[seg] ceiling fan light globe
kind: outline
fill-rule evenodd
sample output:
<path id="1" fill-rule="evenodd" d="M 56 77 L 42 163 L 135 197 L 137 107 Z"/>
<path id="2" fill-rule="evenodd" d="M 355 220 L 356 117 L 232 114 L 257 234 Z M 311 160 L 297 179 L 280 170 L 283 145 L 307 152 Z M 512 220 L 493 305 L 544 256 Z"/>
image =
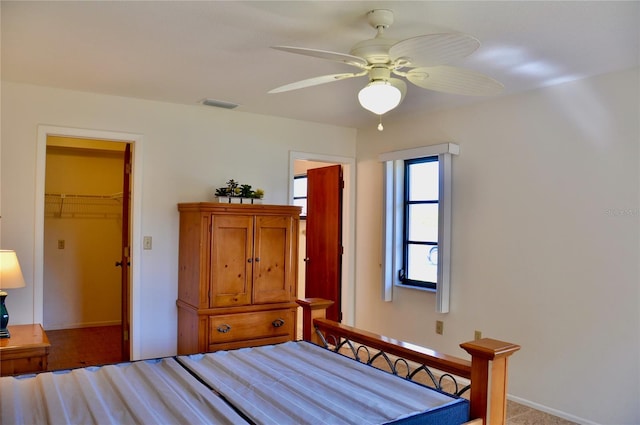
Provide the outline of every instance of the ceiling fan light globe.
<path id="1" fill-rule="evenodd" d="M 402 94 L 398 88 L 385 81 L 372 81 L 359 92 L 358 97 L 360 103 L 362 107 L 378 115 L 381 115 L 397 107 L 401 100 Z"/>

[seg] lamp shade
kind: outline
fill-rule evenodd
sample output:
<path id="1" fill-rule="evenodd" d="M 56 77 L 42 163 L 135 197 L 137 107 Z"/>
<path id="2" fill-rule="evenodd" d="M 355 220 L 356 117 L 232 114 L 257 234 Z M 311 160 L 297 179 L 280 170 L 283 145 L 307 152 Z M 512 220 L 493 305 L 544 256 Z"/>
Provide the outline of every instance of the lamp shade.
<path id="1" fill-rule="evenodd" d="M 401 100 L 402 94 L 398 88 L 383 80 L 373 80 L 359 92 L 358 97 L 360 103 L 362 107 L 376 114 L 381 115 L 397 107 Z"/>
<path id="2" fill-rule="evenodd" d="M 25 286 L 25 282 L 21 270 L 15 251 L 11 250 L 0 250 L 0 289 L 20 288 Z"/>

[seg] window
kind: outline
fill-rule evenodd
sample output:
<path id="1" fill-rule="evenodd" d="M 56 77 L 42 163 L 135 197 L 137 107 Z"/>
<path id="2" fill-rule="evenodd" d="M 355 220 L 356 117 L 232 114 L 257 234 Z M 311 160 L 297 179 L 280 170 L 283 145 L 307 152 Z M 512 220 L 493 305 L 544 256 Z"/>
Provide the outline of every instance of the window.
<path id="1" fill-rule="evenodd" d="M 305 220 L 307 213 L 307 175 L 301 175 L 299 176 L 294 176 L 293 195 L 294 205 L 302 207 L 300 218 Z"/>
<path id="2" fill-rule="evenodd" d="M 451 156 L 458 154 L 459 148 L 456 144 L 444 144 L 387 153 L 379 156 L 384 165 L 384 193 L 383 265 L 382 288 L 384 301 L 392 301 L 393 286 L 421 289 L 436 292 L 436 312 L 446 313 L 449 309 L 451 209 Z"/>
<path id="3" fill-rule="evenodd" d="M 403 266 L 399 273 L 399 281 L 403 284 L 435 289 L 437 280 L 439 187 L 439 164 L 437 156 L 432 156 L 404 161 L 403 242 Z"/>

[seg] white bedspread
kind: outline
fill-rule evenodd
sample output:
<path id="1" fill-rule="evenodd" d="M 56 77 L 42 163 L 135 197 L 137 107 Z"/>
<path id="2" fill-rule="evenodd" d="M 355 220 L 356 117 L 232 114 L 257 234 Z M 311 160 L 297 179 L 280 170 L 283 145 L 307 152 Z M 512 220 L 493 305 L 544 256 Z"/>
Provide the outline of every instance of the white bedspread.
<path id="1" fill-rule="evenodd" d="M 222 394 L 237 408 L 258 424 L 379 424 L 410 416 L 455 402 L 453 398 L 328 351 L 312 344 L 301 342 L 290 342 L 285 344 L 178 357 L 179 361 L 192 370 L 211 386 Z"/>
<path id="2" fill-rule="evenodd" d="M 241 417 L 225 404 L 218 396 L 195 379 L 172 358 L 158 360 L 144 361 L 99 367 L 91 367 L 62 372 L 50 372 L 16 378 L 12 377 L 0 377 L 0 424 L 23 424 L 227 424 L 244 423 Z"/>

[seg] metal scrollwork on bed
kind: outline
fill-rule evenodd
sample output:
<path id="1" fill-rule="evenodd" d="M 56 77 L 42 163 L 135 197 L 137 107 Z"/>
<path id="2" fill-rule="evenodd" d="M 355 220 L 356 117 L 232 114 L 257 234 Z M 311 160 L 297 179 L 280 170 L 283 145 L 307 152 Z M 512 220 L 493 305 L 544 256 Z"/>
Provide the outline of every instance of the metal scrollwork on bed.
<path id="1" fill-rule="evenodd" d="M 331 351 L 345 355 L 363 363 L 391 373 L 402 378 L 435 388 L 446 393 L 457 396 L 461 396 L 470 390 L 470 384 L 463 385 L 454 375 L 445 372 L 435 373 L 427 365 L 414 362 L 388 353 L 381 349 L 370 347 L 353 341 L 348 338 L 337 336 L 333 334 L 326 334 L 316 326 L 315 331 L 323 347 Z M 428 379 L 422 379 L 425 374 Z"/>
<path id="2" fill-rule="evenodd" d="M 442 353 L 431 349 L 359 329 L 326 319 L 326 310 L 334 301 L 318 298 L 306 298 L 296 301 L 302 307 L 303 327 L 303 339 L 332 350 L 349 354 L 360 362 L 395 374 L 426 386 L 432 386 L 452 395 L 462 395 L 469 398 L 469 424 L 480 425 L 505 425 L 506 421 L 508 358 L 521 348 L 518 344 L 487 338 L 460 343 L 460 347 L 470 355 L 471 361 Z M 417 377 L 426 374 L 431 382 L 420 382 Z M 461 388 L 460 382 L 470 382 Z M 412 364 L 418 365 L 410 371 Z M 377 350 L 373 355 L 371 350 Z M 453 383 L 450 388 L 449 381 Z"/>

